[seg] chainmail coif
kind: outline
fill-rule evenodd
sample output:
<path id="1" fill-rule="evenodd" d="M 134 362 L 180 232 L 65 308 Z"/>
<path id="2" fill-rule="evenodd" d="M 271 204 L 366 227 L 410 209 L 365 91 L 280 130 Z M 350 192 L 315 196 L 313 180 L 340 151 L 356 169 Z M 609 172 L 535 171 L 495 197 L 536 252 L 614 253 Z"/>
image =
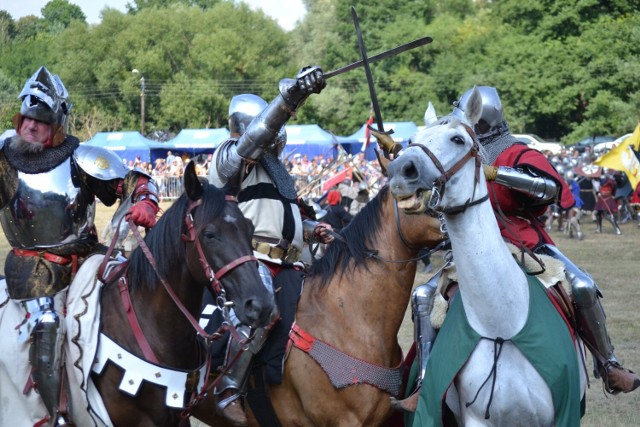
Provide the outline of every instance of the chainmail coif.
<path id="1" fill-rule="evenodd" d="M 479 141 L 483 148 L 482 153 L 482 161 L 486 164 L 492 165 L 501 153 L 514 144 L 520 142 L 508 130 L 494 138 L 490 138 Z"/>

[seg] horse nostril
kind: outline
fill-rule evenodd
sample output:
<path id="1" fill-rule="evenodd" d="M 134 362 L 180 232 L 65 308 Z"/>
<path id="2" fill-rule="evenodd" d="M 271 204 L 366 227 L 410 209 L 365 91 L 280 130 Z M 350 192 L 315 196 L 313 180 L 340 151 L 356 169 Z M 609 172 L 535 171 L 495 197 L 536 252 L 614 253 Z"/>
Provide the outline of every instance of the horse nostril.
<path id="1" fill-rule="evenodd" d="M 254 323 L 259 321 L 263 313 L 263 308 L 261 303 L 255 299 L 248 299 L 245 303 L 244 308 L 244 312 L 247 319 L 250 323 Z"/>
<path id="2" fill-rule="evenodd" d="M 406 178 L 409 179 L 417 179 L 419 175 L 416 167 L 413 161 L 407 161 L 403 166 L 401 170 L 402 175 Z"/>

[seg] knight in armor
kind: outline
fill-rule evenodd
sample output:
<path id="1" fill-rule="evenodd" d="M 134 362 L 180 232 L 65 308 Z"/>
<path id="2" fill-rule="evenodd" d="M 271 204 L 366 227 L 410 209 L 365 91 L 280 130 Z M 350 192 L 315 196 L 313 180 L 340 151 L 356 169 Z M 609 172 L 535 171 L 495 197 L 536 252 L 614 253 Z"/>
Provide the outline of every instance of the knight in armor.
<path id="1" fill-rule="evenodd" d="M 66 133 L 71 105 L 68 101 L 68 94 L 60 78 L 43 66 L 27 80 L 18 97 L 22 102 L 20 111 L 13 117 L 17 135 L 0 142 L 0 222 L 12 249 L 6 258 L 5 271 L 9 296 L 24 306 L 26 334 L 30 341 L 29 359 L 32 366 L 32 381 L 49 413 L 49 426 L 73 425 L 61 400 L 62 344 L 64 340 L 64 296 L 80 264 L 90 255 L 107 249 L 99 244 L 94 222 L 96 197 L 108 207 L 120 199 L 121 204 L 115 215 L 130 217 L 139 226 L 153 227 L 158 209 L 155 185 L 145 173 L 127 170 L 117 155 L 106 149 L 81 145 L 77 138 Z"/>
<path id="2" fill-rule="evenodd" d="M 304 67 L 294 79 L 282 79 L 279 84 L 279 95 L 269 104 L 255 94 L 244 94 L 233 97 L 229 109 L 229 128 L 231 137 L 218 148 L 212 158 L 209 174 L 209 181 L 216 186 L 232 185 L 239 189 L 238 199 L 240 209 L 255 227 L 252 242 L 255 256 L 259 259 L 260 274 L 266 287 L 274 290 L 301 279 L 304 265 L 300 262 L 304 241 L 313 238 L 323 243 L 328 243 L 333 240 L 327 225 L 308 218 L 303 220 L 303 213 L 293 180 L 279 158 L 286 143 L 285 124 L 289 119 L 312 93 L 319 93 L 326 85 L 322 70 L 318 67 Z M 255 336 L 248 349 L 242 349 L 235 337 L 230 337 L 226 352 L 224 373 L 215 389 L 216 411 L 235 425 L 246 425 L 247 421 L 240 397 L 244 394 L 253 356 L 261 349 L 268 335 L 268 327 L 253 332 L 247 325 L 238 324 L 236 329 L 246 337 Z"/>
<path id="3" fill-rule="evenodd" d="M 575 178 L 575 173 L 571 170 L 564 171 L 564 177 L 567 184 L 571 190 L 575 203 L 567 212 L 567 217 L 566 226 L 564 232 L 572 239 L 575 231 L 575 237 L 579 240 L 583 240 L 584 236 L 583 232 L 581 230 L 580 220 L 582 215 L 582 211 L 584 204 L 581 197 L 581 190 Z"/>
<path id="4" fill-rule="evenodd" d="M 616 188 L 616 182 L 611 178 L 605 175 L 604 180 L 600 186 L 600 190 L 597 195 L 596 203 L 594 209 L 596 224 L 596 233 L 602 233 L 602 221 L 604 217 L 612 224 L 614 231 L 617 235 L 622 235 L 616 218 L 618 211 L 618 203 L 614 196 Z"/>
<path id="5" fill-rule="evenodd" d="M 623 367 L 616 357 L 606 326 L 606 316 L 600 301 L 602 295 L 592 277 L 561 253 L 547 233 L 539 217 L 550 204 L 556 202 L 561 209 L 569 209 L 575 204 L 570 188 L 545 157 L 539 152 L 528 147 L 513 137 L 503 116 L 503 110 L 498 92 L 494 87 L 479 86 L 482 99 L 482 111 L 479 121 L 474 126 L 475 133 L 482 147 L 483 162 L 494 167 L 492 180 L 488 182 L 490 199 L 497 216 L 505 215 L 506 219 L 498 220 L 502 236 L 509 242 L 524 250 L 529 250 L 535 253 L 549 255 L 564 262 L 567 278 L 572 290 L 572 300 L 576 313 L 577 332 L 591 352 L 598 372 L 602 376 L 605 390 L 612 394 L 634 391 L 640 384 L 640 378 L 633 372 Z M 453 116 L 462 117 L 473 89 L 469 89 L 454 105 Z"/>

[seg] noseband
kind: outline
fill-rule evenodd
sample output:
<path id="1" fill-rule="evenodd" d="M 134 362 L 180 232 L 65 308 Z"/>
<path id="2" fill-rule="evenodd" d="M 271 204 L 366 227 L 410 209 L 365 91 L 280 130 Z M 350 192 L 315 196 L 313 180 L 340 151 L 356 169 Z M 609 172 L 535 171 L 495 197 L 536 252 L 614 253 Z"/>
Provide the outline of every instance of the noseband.
<path id="1" fill-rule="evenodd" d="M 429 208 L 435 211 L 453 215 L 464 212 L 468 207 L 476 205 L 488 200 L 488 193 L 480 199 L 474 200 L 475 193 L 477 186 L 480 181 L 481 160 L 479 150 L 479 145 L 473 129 L 466 125 L 463 125 L 468 134 L 472 137 L 473 144 L 469 151 L 448 170 L 445 170 L 441 163 L 432 151 L 424 145 L 419 143 L 413 143 L 412 146 L 417 146 L 423 150 L 431 160 L 441 174 L 433 183 L 432 193 L 429 202 Z M 443 208 L 439 206 L 441 198 L 445 193 L 446 183 L 471 159 L 475 159 L 475 165 L 474 186 L 472 195 L 465 203 L 461 205 Z"/>
<path id="2" fill-rule="evenodd" d="M 185 213 L 185 219 L 186 233 L 182 233 L 182 240 L 186 242 L 194 242 L 199 256 L 199 261 L 210 283 L 215 294 L 218 298 L 222 297 L 224 300 L 225 292 L 220 280 L 227 273 L 245 262 L 257 261 L 256 257 L 252 255 L 243 256 L 224 266 L 215 273 L 206 259 L 206 258 L 199 239 L 197 239 L 196 231 L 191 211 L 202 204 L 202 199 L 191 201 Z M 225 200 L 231 202 L 237 203 L 237 197 L 226 194 Z"/>

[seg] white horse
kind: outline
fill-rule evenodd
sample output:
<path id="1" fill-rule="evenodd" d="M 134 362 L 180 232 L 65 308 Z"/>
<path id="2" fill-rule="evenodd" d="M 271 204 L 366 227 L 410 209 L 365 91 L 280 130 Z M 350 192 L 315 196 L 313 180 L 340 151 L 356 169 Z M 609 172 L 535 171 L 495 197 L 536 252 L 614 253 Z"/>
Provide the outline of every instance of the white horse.
<path id="1" fill-rule="evenodd" d="M 494 425 L 499 426 L 578 426 L 580 421 L 580 400 L 584 393 L 586 378 L 584 370 L 579 368 L 582 358 L 561 317 L 553 307 L 540 283 L 525 274 L 503 241 L 488 195 L 488 191 L 480 161 L 479 147 L 469 123 L 476 123 L 481 109 L 479 92 L 474 91 L 467 112 L 466 123 L 455 119 L 438 121 L 418 133 L 413 144 L 404 150 L 388 167 L 390 188 L 404 209 L 418 213 L 434 210 L 442 213 L 450 239 L 458 276 L 459 288 L 432 352 L 414 420 L 414 425 L 441 425 L 453 414 L 457 423 L 466 426 Z M 537 356 L 528 355 L 528 350 L 539 352 Z M 440 404 L 446 393 L 446 406 Z"/>

